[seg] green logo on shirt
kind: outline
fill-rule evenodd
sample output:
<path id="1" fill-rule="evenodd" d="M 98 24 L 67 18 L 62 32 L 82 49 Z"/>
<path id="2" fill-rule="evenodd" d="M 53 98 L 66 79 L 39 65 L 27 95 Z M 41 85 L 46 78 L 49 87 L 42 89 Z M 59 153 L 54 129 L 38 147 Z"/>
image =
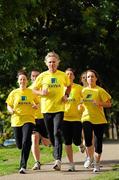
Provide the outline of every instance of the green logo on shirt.
<path id="1" fill-rule="evenodd" d="M 88 99 L 92 98 L 92 94 L 87 94 L 86 99 Z"/>
<path id="2" fill-rule="evenodd" d="M 60 88 L 61 86 L 58 82 L 57 78 L 51 78 L 51 85 L 50 83 L 49 88 Z"/>
<path id="3" fill-rule="evenodd" d="M 21 96 L 21 100 L 24 101 L 26 101 L 27 97 L 25 96 Z"/>
<path id="4" fill-rule="evenodd" d="M 55 83 L 56 84 L 57 83 L 57 79 L 55 78 L 51 78 L 51 83 L 54 84 Z"/>

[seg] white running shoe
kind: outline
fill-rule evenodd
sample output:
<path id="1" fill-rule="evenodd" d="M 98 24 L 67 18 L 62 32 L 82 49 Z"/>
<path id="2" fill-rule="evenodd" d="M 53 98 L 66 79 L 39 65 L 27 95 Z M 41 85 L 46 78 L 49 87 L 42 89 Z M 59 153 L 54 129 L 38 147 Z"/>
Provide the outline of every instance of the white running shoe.
<path id="1" fill-rule="evenodd" d="M 37 161 L 34 165 L 32 169 L 33 170 L 40 170 L 40 167 L 41 165 L 39 161 Z"/>
<path id="2" fill-rule="evenodd" d="M 100 172 L 100 163 L 98 163 L 94 162 L 94 167 L 93 172 Z"/>
<path id="3" fill-rule="evenodd" d="M 68 171 L 70 172 L 74 172 L 75 170 L 75 165 L 74 164 L 70 164 L 69 167 Z"/>
<path id="4" fill-rule="evenodd" d="M 88 157 L 87 157 L 85 162 L 84 163 L 84 167 L 87 168 L 91 167 L 92 163 L 93 163 L 93 159 L 91 159 Z"/>
<path id="5" fill-rule="evenodd" d="M 20 174 L 26 174 L 26 169 L 21 167 L 21 169 L 19 171 Z"/>
<path id="6" fill-rule="evenodd" d="M 60 171 L 61 169 L 61 161 L 60 160 L 56 160 L 54 165 L 53 168 L 54 169 L 57 171 Z"/>

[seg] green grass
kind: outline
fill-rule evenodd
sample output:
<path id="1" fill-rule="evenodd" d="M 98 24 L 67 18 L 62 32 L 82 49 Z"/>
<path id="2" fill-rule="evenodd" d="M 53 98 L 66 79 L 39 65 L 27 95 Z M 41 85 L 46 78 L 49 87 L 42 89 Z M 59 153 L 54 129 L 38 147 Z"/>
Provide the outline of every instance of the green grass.
<path id="1" fill-rule="evenodd" d="M 19 166 L 20 157 L 20 153 L 21 151 L 15 147 L 4 147 L 0 148 L 0 176 L 3 175 L 5 175 L 13 173 L 18 172 Z M 52 147 L 47 147 L 40 145 L 41 159 L 41 164 L 47 163 L 52 161 L 54 160 L 52 154 Z M 31 152 L 28 160 L 27 167 L 31 169 L 34 163 L 34 160 L 32 154 Z M 74 153 L 75 152 L 79 149 L 75 146 L 73 146 Z M 64 150 L 63 151 L 63 156 L 66 156 L 66 154 Z"/>
<path id="2" fill-rule="evenodd" d="M 100 174 L 102 175 L 98 175 L 93 178 L 89 179 L 92 180 L 119 180 L 119 171 L 109 171 L 111 172 L 107 172 Z"/>
<path id="3" fill-rule="evenodd" d="M 119 164 L 116 165 L 112 167 L 112 171 L 105 172 L 100 174 L 101 175 L 94 176 L 96 177 L 89 179 L 92 180 L 119 180 Z"/>
<path id="4" fill-rule="evenodd" d="M 21 151 L 15 147 L 8 147 L 4 148 L 0 148 L 0 175 L 4 175 L 14 173 L 18 171 L 19 167 L 20 155 Z M 43 164 L 47 162 L 49 162 L 53 160 L 52 153 L 52 147 L 46 147 L 40 146 L 41 156 L 41 163 Z M 32 155 L 31 152 L 28 160 L 28 168 L 32 168 L 33 164 L 34 164 L 34 160 Z"/>
<path id="5" fill-rule="evenodd" d="M 0 148 L 0 176 L 9 174 L 18 172 L 19 164 L 20 154 L 20 150 L 19 150 L 15 147 L 3 147 L 5 148 Z M 112 167 L 112 171 L 107 172 L 99 174 L 93 178 L 89 179 L 92 180 L 119 180 L 119 165 L 116 165 Z M 52 154 L 52 147 L 47 147 L 40 145 L 41 157 L 41 163 L 44 164 L 50 162 L 54 160 Z M 28 168 L 30 168 L 31 169 L 34 163 L 34 160 L 32 155 L 31 152 L 29 157 L 28 164 Z M 75 146 L 73 146 L 73 148 L 74 152 L 78 151 L 78 148 Z M 63 151 L 63 156 L 66 156 L 66 154 L 64 150 Z"/>

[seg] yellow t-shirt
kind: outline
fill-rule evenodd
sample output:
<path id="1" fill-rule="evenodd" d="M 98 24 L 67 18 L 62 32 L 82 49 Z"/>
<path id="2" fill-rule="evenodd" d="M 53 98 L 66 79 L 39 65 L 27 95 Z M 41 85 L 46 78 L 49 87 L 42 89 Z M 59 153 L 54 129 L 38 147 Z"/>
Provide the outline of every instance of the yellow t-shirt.
<path id="1" fill-rule="evenodd" d="M 43 114 L 41 112 L 41 102 L 40 104 L 41 100 L 41 98 L 42 97 L 38 96 L 39 103 L 39 107 L 40 108 L 36 109 L 35 114 L 35 119 L 43 119 Z M 28 87 L 31 89 L 33 89 L 33 84 Z"/>
<path id="2" fill-rule="evenodd" d="M 54 73 L 52 73 L 48 71 L 46 71 L 42 73 L 37 77 L 35 83 L 34 81 L 33 88 L 40 90 L 38 89 L 48 89 L 48 94 L 45 96 L 41 96 L 41 113 L 52 113 L 57 112 L 64 111 L 64 101 L 63 103 L 62 98 L 64 95 L 64 89 L 65 85 L 66 87 L 70 85 L 70 82 L 68 78 L 64 72 L 58 70 Z"/>
<path id="3" fill-rule="evenodd" d="M 31 89 L 27 88 L 23 90 L 22 90 L 19 88 L 14 90 L 8 95 L 8 97 L 6 101 L 7 104 L 13 108 L 15 112 L 14 113 L 11 117 L 11 126 L 14 127 L 21 126 L 28 122 L 34 123 L 35 125 L 35 109 L 33 109 L 32 105 L 34 104 L 38 104 L 39 102 L 37 96 L 33 93 Z"/>
<path id="4" fill-rule="evenodd" d="M 78 106 L 81 100 L 81 92 L 83 87 L 80 85 L 73 83 L 72 88 L 71 86 L 71 91 L 67 101 L 65 104 L 65 108 L 64 119 L 66 121 L 81 121 L 81 117 L 82 113 L 78 110 Z"/>
<path id="5" fill-rule="evenodd" d="M 83 88 L 82 93 L 84 104 L 83 102 L 84 106 L 84 112 L 83 112 L 81 120 L 84 122 L 85 121 L 89 121 L 94 124 L 100 124 L 107 123 L 103 109 L 103 107 L 99 107 L 93 104 L 92 100 L 96 100 L 97 102 L 100 101 L 105 102 L 110 99 L 111 99 L 111 96 L 102 88 L 98 86 L 94 87 L 96 88 L 91 88 L 87 87 Z"/>

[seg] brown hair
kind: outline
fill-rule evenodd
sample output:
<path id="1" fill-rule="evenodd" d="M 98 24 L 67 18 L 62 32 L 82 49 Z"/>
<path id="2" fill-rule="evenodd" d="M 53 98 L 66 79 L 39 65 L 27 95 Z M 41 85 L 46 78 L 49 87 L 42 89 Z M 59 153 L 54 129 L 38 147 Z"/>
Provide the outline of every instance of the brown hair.
<path id="1" fill-rule="evenodd" d="M 88 71 L 89 72 L 93 72 L 95 75 L 97 79 L 96 84 L 102 87 L 102 85 L 103 87 L 102 82 L 98 73 L 93 69 L 89 69 L 87 70 L 86 71 L 86 75 Z"/>
<path id="2" fill-rule="evenodd" d="M 25 75 L 28 79 L 27 72 L 25 70 L 21 69 L 22 70 L 19 70 L 17 74 L 17 78 L 21 75 Z"/>
<path id="3" fill-rule="evenodd" d="M 65 72 L 68 71 L 74 72 L 72 73 L 75 74 L 75 70 L 74 69 L 69 67 L 69 68 L 66 69 Z"/>

